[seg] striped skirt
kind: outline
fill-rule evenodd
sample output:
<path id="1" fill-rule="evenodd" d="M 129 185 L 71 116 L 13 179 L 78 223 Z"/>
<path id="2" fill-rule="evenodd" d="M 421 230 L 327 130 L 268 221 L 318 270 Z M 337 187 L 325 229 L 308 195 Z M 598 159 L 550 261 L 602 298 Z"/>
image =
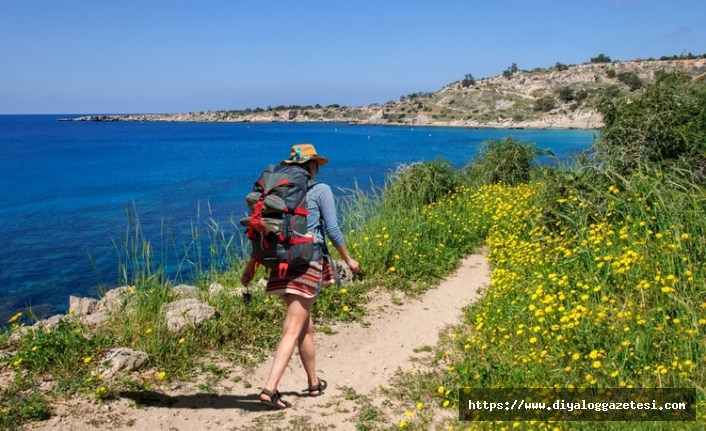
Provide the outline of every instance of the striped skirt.
<path id="1" fill-rule="evenodd" d="M 279 277 L 277 271 L 271 271 L 268 281 L 266 290 L 266 294 L 276 295 L 293 294 L 309 298 L 315 297 L 318 293 L 322 285 L 327 286 L 334 282 L 333 271 L 328 259 L 325 258 L 319 261 L 313 261 L 308 265 L 303 265 L 288 269 L 284 278 Z"/>
<path id="2" fill-rule="evenodd" d="M 270 276 L 265 293 L 269 295 L 282 295 L 289 293 L 307 298 L 314 298 L 321 287 L 322 278 L 324 271 L 324 260 L 309 262 L 309 265 L 302 265 L 292 268 L 287 269 L 287 272 L 282 279 L 276 271 L 270 271 Z"/>

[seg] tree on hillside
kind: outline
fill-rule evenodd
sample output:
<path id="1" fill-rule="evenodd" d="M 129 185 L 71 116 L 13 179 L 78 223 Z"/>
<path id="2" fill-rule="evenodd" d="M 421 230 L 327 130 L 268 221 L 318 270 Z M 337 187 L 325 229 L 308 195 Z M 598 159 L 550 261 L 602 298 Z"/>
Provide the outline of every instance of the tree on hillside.
<path id="1" fill-rule="evenodd" d="M 559 62 L 557 62 L 555 66 L 556 70 L 559 71 L 564 71 L 569 69 L 569 66 L 566 65 Z"/>
<path id="2" fill-rule="evenodd" d="M 626 85 L 627 85 L 630 91 L 634 91 L 643 87 L 643 81 L 635 71 L 631 71 L 629 72 L 622 72 L 617 75 L 617 79 Z"/>
<path id="3" fill-rule="evenodd" d="M 544 112 L 548 112 L 556 107 L 556 99 L 550 95 L 545 96 L 541 97 L 536 100 L 533 107 L 534 111 Z"/>
<path id="4" fill-rule="evenodd" d="M 598 56 L 590 59 L 590 63 L 611 63 L 612 61 L 609 57 L 604 54 L 599 54 Z"/>
<path id="5" fill-rule="evenodd" d="M 519 70 L 517 65 L 516 63 L 512 63 L 512 65 L 502 73 L 505 78 L 509 78 Z"/>
<path id="6" fill-rule="evenodd" d="M 567 86 L 565 86 L 559 89 L 559 97 L 562 101 L 567 102 L 574 100 L 575 96 L 574 91 L 571 87 Z"/>
<path id="7" fill-rule="evenodd" d="M 476 85 L 476 81 L 472 74 L 468 73 L 470 74 L 466 74 L 464 78 L 461 82 L 462 87 L 466 88 L 470 86 Z"/>

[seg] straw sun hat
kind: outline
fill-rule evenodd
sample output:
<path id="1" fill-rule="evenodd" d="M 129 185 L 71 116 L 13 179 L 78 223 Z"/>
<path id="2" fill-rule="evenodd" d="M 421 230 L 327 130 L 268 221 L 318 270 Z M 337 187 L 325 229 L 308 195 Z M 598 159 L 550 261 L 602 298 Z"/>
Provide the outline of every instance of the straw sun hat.
<path id="1" fill-rule="evenodd" d="M 280 163 L 283 165 L 298 164 L 304 163 L 310 160 L 316 160 L 319 166 L 327 164 L 329 160 L 326 158 L 318 155 L 314 146 L 309 143 L 302 143 L 291 146 L 290 155 L 289 159 L 284 160 Z"/>

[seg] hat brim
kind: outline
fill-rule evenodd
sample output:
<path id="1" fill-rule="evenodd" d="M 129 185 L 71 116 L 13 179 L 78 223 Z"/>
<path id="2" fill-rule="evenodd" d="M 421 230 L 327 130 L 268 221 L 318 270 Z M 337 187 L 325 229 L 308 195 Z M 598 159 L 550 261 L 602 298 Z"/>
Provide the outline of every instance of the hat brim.
<path id="1" fill-rule="evenodd" d="M 316 163 L 320 166 L 327 164 L 329 161 L 327 158 L 319 156 L 312 156 L 314 157 L 310 157 L 305 160 L 301 161 L 294 161 L 290 159 L 284 160 L 279 164 L 283 165 L 302 164 L 303 164 L 309 161 L 314 160 L 318 162 Z"/>

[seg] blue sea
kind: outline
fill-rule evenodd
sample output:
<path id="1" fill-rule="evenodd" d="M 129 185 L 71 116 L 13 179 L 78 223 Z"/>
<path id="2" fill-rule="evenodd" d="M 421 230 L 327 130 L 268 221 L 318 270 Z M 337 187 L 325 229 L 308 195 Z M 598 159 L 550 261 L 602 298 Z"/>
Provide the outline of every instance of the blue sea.
<path id="1" fill-rule="evenodd" d="M 363 188 L 382 185 L 386 175 L 402 164 L 442 157 L 459 169 L 477 153 L 479 142 L 510 136 L 553 151 L 561 159 L 586 149 L 593 143 L 595 132 L 582 130 L 481 129 L 350 125 L 343 123 L 236 123 L 59 122 L 59 118 L 76 117 L 69 115 L 17 116 L 0 116 L 0 236 L 0 322 L 5 322 L 13 313 L 31 308 L 39 318 L 67 312 L 69 295 L 98 297 L 101 291 L 119 286 L 118 262 L 121 258 L 120 237 L 133 235 L 136 224 L 157 250 L 177 250 L 192 242 L 191 228 L 201 226 L 212 218 L 220 226 L 237 230 L 229 221 L 245 215 L 244 197 L 265 166 L 287 158 L 291 144 L 310 141 L 331 162 L 320 171 L 319 179 L 330 184 L 339 195 L 358 184 Z M 178 259 L 172 256 L 169 270 L 174 282 L 188 281 L 188 264 L 177 274 Z M 164 246 L 165 230 L 170 233 L 169 246 Z"/>

